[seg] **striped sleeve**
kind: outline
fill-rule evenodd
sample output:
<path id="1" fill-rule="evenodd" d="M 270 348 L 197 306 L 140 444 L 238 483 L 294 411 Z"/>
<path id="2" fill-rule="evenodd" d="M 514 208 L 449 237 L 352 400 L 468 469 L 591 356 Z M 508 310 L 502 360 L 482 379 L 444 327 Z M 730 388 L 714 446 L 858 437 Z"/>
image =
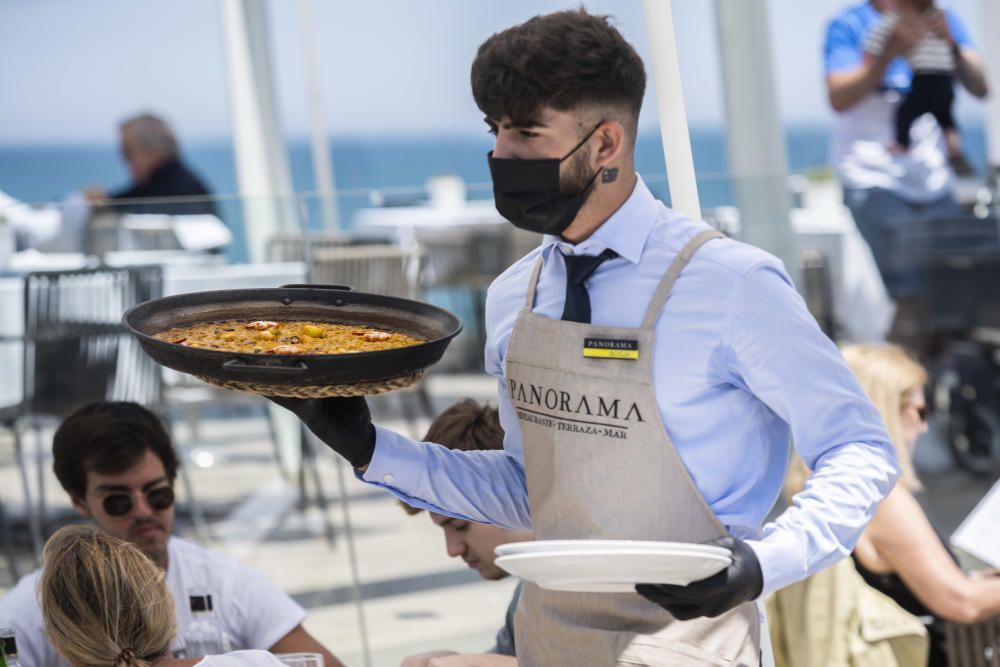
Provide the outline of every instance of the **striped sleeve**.
<path id="1" fill-rule="evenodd" d="M 880 56 L 885 50 L 892 35 L 899 18 L 895 16 L 888 16 L 873 28 L 865 39 L 864 48 L 865 53 L 874 56 Z"/>

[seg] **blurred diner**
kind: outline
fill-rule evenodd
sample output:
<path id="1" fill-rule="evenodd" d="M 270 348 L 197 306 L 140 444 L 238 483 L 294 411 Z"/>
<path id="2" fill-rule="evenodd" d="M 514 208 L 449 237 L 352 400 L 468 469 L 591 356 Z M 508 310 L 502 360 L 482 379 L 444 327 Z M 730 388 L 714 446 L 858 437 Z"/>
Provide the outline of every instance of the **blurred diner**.
<path id="1" fill-rule="evenodd" d="M 170 648 L 177 630 L 173 610 L 174 603 L 166 582 L 166 574 L 135 546 L 90 526 L 67 526 L 58 531 L 49 539 L 44 552 L 44 571 L 38 589 L 45 630 L 59 654 L 75 667 L 260 667 L 284 664 L 270 653 L 260 650 L 227 652 L 222 655 L 193 656 L 182 659 L 172 658 Z"/>
<path id="2" fill-rule="evenodd" d="M 913 627 L 899 611 L 925 623 L 930 646 L 927 665 L 948 665 L 944 622 L 971 624 L 1000 614 L 1000 579 L 992 569 L 965 573 L 931 524 L 915 496 L 922 486 L 913 466 L 913 454 L 919 437 L 927 431 L 925 394 L 926 370 L 895 344 L 848 345 L 843 351 L 845 359 L 883 418 L 896 450 L 902 473 L 891 493 L 880 503 L 874 517 L 857 542 L 849 560 L 865 584 L 893 601 L 899 608 L 889 610 L 880 623 L 876 641 L 915 636 Z M 870 648 L 871 634 L 865 635 L 865 616 L 872 617 L 871 607 L 859 615 L 860 601 L 873 598 L 842 572 L 835 581 L 841 585 L 815 589 L 804 595 L 816 582 L 814 578 L 777 592 L 773 597 L 769 619 L 776 656 L 789 655 L 789 665 L 842 663 L 826 663 L 828 650 L 842 656 L 854 651 L 884 650 Z M 786 494 L 796 506 L 813 491 L 809 471 L 801 459 L 793 461 L 786 483 Z M 912 641 L 901 640 L 910 646 L 903 653 L 912 656 Z M 830 610 L 849 607 L 843 614 Z M 903 658 L 899 665 L 912 665 Z M 853 593 L 859 597 L 845 601 Z"/>
<path id="3" fill-rule="evenodd" d="M 87 188 L 88 199 L 94 203 L 112 203 L 117 212 L 179 215 L 218 214 L 210 191 L 200 178 L 183 162 L 178 140 L 172 129 L 164 119 L 151 113 L 142 113 L 125 119 L 119 126 L 121 154 L 133 181 L 126 187 L 107 194 L 98 187 Z M 149 202 L 135 201 L 143 199 L 154 200 Z"/>

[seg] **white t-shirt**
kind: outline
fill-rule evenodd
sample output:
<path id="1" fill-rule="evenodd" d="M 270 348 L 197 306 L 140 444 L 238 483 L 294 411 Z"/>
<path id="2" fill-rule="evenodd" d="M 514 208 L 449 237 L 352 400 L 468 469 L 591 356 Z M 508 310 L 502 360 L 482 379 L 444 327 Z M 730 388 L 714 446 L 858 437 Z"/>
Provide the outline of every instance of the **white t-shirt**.
<path id="1" fill-rule="evenodd" d="M 934 118 L 928 114 L 919 117 L 911 127 L 911 144 L 908 151 L 896 154 L 889 150 L 889 146 L 895 143 L 895 112 L 902 95 L 892 90 L 874 92 L 847 110 L 836 114 L 832 136 L 831 155 L 839 177 L 845 187 L 866 189 L 879 187 L 892 191 L 904 199 L 914 203 L 927 203 L 938 200 L 951 190 L 953 177 L 947 161 L 943 134 Z"/>
<path id="2" fill-rule="evenodd" d="M 203 660 L 197 663 L 194 667 L 250 667 L 283 666 L 282 662 L 269 652 L 260 650 L 249 650 L 232 652 L 222 655 L 205 656 Z"/>
<path id="3" fill-rule="evenodd" d="M 304 621 L 306 611 L 260 572 L 241 563 L 234 557 L 213 551 L 177 537 L 171 537 L 168 543 L 168 568 L 166 581 L 175 601 L 179 638 L 183 638 L 185 629 L 192 620 L 188 599 L 189 590 L 207 591 L 213 595 L 213 610 L 232 639 L 234 649 L 268 649 Z M 21 663 L 33 667 L 69 667 L 47 640 L 36 588 L 41 571 L 35 571 L 21 579 L 0 602 L 0 626 L 15 629 Z M 198 664 L 216 665 L 243 664 L 204 662 Z M 245 664 L 275 664 L 257 662 Z"/>

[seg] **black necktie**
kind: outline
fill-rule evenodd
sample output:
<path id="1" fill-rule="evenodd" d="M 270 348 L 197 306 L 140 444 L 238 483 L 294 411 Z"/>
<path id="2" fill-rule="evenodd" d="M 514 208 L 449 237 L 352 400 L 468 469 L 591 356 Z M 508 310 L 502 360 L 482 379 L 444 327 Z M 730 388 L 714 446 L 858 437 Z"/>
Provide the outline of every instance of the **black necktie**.
<path id="1" fill-rule="evenodd" d="M 611 249 L 607 249 L 598 256 L 580 255 L 572 255 L 564 256 L 567 274 L 566 296 L 562 320 L 586 323 L 591 323 L 591 307 L 588 293 L 584 284 L 602 262 L 619 256 L 616 252 Z"/>

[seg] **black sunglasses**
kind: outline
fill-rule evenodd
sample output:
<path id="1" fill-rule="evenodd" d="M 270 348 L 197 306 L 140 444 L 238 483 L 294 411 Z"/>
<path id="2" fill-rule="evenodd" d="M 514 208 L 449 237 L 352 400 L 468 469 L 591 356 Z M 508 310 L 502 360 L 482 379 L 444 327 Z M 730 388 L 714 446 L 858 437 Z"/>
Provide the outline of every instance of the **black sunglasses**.
<path id="1" fill-rule="evenodd" d="M 118 493 L 105 497 L 102 502 L 105 512 L 112 517 L 122 517 L 131 512 L 134 506 L 132 494 Z M 149 490 L 144 493 L 147 503 L 152 510 L 161 511 L 171 507 L 175 498 L 173 488 L 169 486 L 164 486 Z"/>

